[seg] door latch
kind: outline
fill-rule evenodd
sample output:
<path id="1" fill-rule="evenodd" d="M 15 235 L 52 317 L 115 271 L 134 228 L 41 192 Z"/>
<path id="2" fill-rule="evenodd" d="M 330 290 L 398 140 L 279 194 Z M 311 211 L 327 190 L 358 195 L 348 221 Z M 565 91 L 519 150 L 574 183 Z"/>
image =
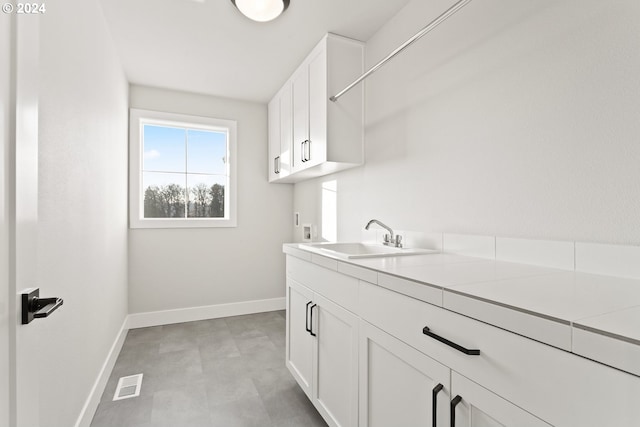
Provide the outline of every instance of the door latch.
<path id="1" fill-rule="evenodd" d="M 39 288 L 32 288 L 21 294 L 22 298 L 22 324 L 28 324 L 35 318 L 46 318 L 53 312 L 63 305 L 63 299 L 55 297 L 47 298 L 39 298 Z"/>

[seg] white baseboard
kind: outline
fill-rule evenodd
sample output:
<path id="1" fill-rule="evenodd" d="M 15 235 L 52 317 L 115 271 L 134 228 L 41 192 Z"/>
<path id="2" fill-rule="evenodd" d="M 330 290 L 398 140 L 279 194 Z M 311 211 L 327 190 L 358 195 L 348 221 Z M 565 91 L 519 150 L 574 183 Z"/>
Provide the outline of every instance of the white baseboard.
<path id="1" fill-rule="evenodd" d="M 127 328 L 131 329 L 177 323 L 248 314 L 280 310 L 284 310 L 286 305 L 286 299 L 283 297 L 270 299 L 204 306 L 160 311 L 148 312 L 129 314 Z"/>
<path id="2" fill-rule="evenodd" d="M 116 361 L 122 347 L 128 331 L 128 317 L 126 317 L 118 334 L 110 350 L 97 378 L 85 403 L 75 424 L 75 427 L 90 427 L 94 415 L 100 402 L 103 393 Z"/>

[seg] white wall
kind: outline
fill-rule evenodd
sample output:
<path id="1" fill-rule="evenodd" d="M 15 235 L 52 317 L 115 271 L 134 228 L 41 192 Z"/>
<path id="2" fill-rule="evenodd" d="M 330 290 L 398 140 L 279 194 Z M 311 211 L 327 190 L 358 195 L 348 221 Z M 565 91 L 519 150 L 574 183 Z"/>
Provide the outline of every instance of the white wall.
<path id="1" fill-rule="evenodd" d="M 238 185 L 238 224 L 237 228 L 181 229 L 130 229 L 129 234 L 129 296 L 130 312 L 135 313 L 231 303 L 285 297 L 285 275 L 282 243 L 291 241 L 292 205 L 292 185 L 270 185 L 267 181 L 267 105 L 138 86 L 130 86 L 130 107 L 235 120 L 238 126 L 237 151 Z"/>
<path id="2" fill-rule="evenodd" d="M 64 298 L 64 305 L 45 321 L 40 320 L 42 343 L 41 347 L 40 416 L 43 426 L 70 426 L 74 425 L 127 314 L 127 160 L 128 86 L 97 0 L 64 0 L 48 5 L 46 13 L 41 19 L 40 36 L 40 77 L 38 280 L 43 296 L 58 296 Z"/>
<path id="3" fill-rule="evenodd" d="M 295 185 L 294 206 L 302 215 L 302 221 L 320 223 L 321 182 L 336 178 L 338 187 L 338 240 L 359 240 L 365 221 L 376 217 L 398 229 L 633 244 L 640 245 L 640 119 L 640 3 L 636 0 L 605 2 L 595 0 L 535 1 L 476 0 L 372 76 L 366 83 L 366 166 L 340 174 Z M 413 0 L 366 44 L 367 64 L 372 65 L 452 4 L 453 0 Z"/>

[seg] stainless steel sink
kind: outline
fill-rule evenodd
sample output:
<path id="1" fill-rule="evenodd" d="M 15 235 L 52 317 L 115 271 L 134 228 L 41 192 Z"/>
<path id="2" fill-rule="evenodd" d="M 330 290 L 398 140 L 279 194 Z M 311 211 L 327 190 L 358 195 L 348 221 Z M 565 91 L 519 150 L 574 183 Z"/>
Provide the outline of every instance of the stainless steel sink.
<path id="1" fill-rule="evenodd" d="M 422 254 L 436 253 L 440 252 L 436 250 L 413 248 L 397 248 L 378 244 L 358 243 L 310 243 L 308 244 L 300 244 L 300 249 L 309 251 L 325 255 L 329 255 L 349 259 L 397 256 L 415 255 Z"/>

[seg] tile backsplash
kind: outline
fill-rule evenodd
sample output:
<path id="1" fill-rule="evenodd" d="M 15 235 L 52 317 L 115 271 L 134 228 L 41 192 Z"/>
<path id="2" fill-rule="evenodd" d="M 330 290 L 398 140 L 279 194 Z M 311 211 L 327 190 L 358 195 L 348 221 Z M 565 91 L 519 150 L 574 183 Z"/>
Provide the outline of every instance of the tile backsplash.
<path id="1" fill-rule="evenodd" d="M 630 246 L 582 242 L 529 239 L 450 233 L 434 233 L 399 230 L 396 233 L 402 235 L 404 247 L 415 248 L 435 249 L 443 252 L 508 262 L 512 262 L 565 270 L 636 279 L 640 279 L 640 246 Z M 362 230 L 362 242 L 381 243 L 386 230 L 382 229 Z"/>
<path id="2" fill-rule="evenodd" d="M 605 244 L 575 242 L 576 271 L 597 274 L 615 276 L 636 279 L 640 279 L 640 247 L 636 246 L 628 246 Z"/>
<path id="3" fill-rule="evenodd" d="M 496 237 L 496 260 L 521 263 L 533 264 L 546 267 L 568 270 L 574 270 L 575 266 L 575 243 L 568 241 L 552 241 Z"/>
<path id="4" fill-rule="evenodd" d="M 496 238 L 493 236 L 470 235 L 443 233 L 443 251 L 457 254 L 484 258 L 495 259 L 496 251 Z"/>
<path id="5" fill-rule="evenodd" d="M 429 249 L 437 249 L 443 252 L 509 262 L 520 263 L 565 270 L 636 279 L 640 279 L 640 246 L 629 246 L 580 242 L 514 238 L 479 235 L 469 235 L 453 233 L 430 233 L 410 231 L 397 231 L 403 236 L 405 247 L 413 247 Z M 381 243 L 386 230 L 370 230 L 363 233 L 363 241 L 376 242 Z"/>

